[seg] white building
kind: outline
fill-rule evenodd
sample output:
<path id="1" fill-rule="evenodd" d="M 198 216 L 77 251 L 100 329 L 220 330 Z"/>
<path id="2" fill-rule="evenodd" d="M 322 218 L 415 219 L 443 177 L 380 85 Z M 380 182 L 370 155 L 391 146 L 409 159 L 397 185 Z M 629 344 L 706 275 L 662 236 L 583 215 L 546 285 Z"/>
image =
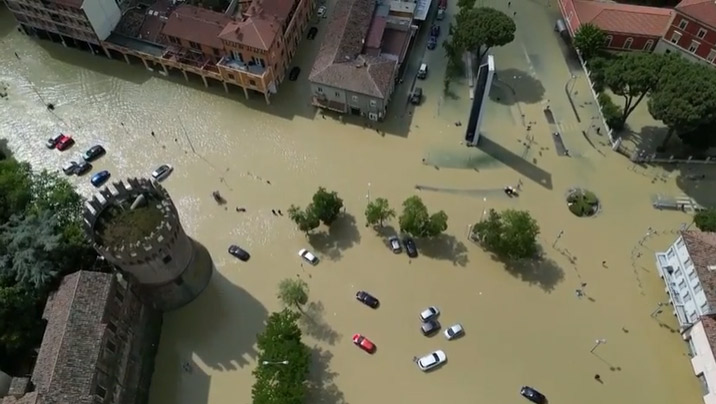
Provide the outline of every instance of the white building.
<path id="1" fill-rule="evenodd" d="M 683 337 L 688 342 L 691 358 L 691 363 L 695 373 L 702 387 L 703 401 L 707 404 L 716 404 L 716 359 L 713 354 L 716 353 L 716 319 L 711 316 L 704 316 L 701 320 L 684 333 Z"/>
<path id="2" fill-rule="evenodd" d="M 667 251 L 656 253 L 656 262 L 660 275 L 664 280 L 671 304 L 672 304 L 682 332 L 697 323 L 702 316 L 713 314 L 716 307 L 716 233 L 711 233 L 696 231 L 683 231 L 675 242 Z"/>

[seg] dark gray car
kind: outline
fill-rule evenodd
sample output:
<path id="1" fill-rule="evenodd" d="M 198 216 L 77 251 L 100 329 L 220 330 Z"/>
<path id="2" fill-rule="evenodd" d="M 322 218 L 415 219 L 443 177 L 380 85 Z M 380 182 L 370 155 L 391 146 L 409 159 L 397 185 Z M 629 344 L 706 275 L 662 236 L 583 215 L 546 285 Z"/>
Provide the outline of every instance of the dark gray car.
<path id="1" fill-rule="evenodd" d="M 421 331 L 425 336 L 429 336 L 433 335 L 439 331 L 441 327 L 438 321 L 436 320 L 430 320 L 421 324 Z"/>

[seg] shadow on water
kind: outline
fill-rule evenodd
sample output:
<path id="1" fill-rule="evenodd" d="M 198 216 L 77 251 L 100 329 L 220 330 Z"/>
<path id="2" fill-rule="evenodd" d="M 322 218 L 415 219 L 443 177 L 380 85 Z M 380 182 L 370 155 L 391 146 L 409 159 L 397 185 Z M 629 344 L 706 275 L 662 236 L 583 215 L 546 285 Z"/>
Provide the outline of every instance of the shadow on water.
<path id="1" fill-rule="evenodd" d="M 325 309 L 323 303 L 319 301 L 317 302 L 311 302 L 304 306 L 302 311 L 303 315 L 300 320 L 301 325 L 305 334 L 312 337 L 325 342 L 331 345 L 335 345 L 340 340 L 342 336 L 331 327 L 324 319 Z"/>
<path id="2" fill-rule="evenodd" d="M 442 234 L 434 238 L 419 240 L 418 247 L 422 254 L 427 257 L 440 260 L 451 261 L 453 265 L 462 267 L 466 266 L 469 261 L 467 253 L 468 251 L 466 245 L 455 237 L 451 235 Z"/>
<path id="3" fill-rule="evenodd" d="M 255 337 L 264 327 L 264 323 L 268 316 L 266 308 L 243 288 L 233 284 L 218 272 L 214 271 L 213 277 L 205 291 L 193 302 L 183 308 L 165 315 L 165 332 L 167 323 L 171 323 L 175 329 L 168 332 L 178 333 L 171 338 L 180 345 L 193 349 L 193 353 L 208 366 L 222 371 L 240 368 L 250 363 L 257 355 L 255 348 Z M 190 329 L 185 329 L 186 325 L 190 325 Z"/>
<path id="4" fill-rule="evenodd" d="M 335 378 L 338 374 L 331 370 L 330 363 L 333 357 L 332 353 L 317 347 L 312 348 L 312 356 L 311 367 L 309 377 L 307 402 L 314 404 L 346 404 L 344 395 L 338 388 L 334 382 Z"/>
<path id="5" fill-rule="evenodd" d="M 527 104 L 532 104 L 540 102 L 543 98 L 545 93 L 545 89 L 540 81 L 529 74 L 517 69 L 512 68 L 508 69 L 495 71 L 495 85 L 507 87 L 512 94 L 507 97 L 501 96 L 499 91 L 494 93 L 490 91 L 490 99 L 498 103 L 505 105 L 511 105 L 517 102 L 521 102 Z"/>
<path id="6" fill-rule="evenodd" d="M 551 293 L 555 288 L 564 278 L 564 270 L 553 260 L 546 257 L 540 257 L 540 258 L 520 260 L 508 260 L 502 261 L 507 272 L 513 276 L 531 285 L 536 285 L 546 292 Z M 493 256 L 493 259 L 498 260 L 498 258 Z"/>
<path id="7" fill-rule="evenodd" d="M 518 172 L 521 176 L 526 177 L 549 190 L 553 189 L 552 177 L 550 173 L 508 150 L 484 135 L 480 137 L 478 148 L 500 162 Z"/>
<path id="8" fill-rule="evenodd" d="M 327 256 L 330 260 L 336 260 L 341 258 L 343 250 L 350 248 L 359 242 L 361 237 L 357 227 L 355 216 L 344 212 L 336 221 L 332 223 L 327 232 L 312 233 L 308 235 L 308 239 L 311 246 L 323 255 Z"/>

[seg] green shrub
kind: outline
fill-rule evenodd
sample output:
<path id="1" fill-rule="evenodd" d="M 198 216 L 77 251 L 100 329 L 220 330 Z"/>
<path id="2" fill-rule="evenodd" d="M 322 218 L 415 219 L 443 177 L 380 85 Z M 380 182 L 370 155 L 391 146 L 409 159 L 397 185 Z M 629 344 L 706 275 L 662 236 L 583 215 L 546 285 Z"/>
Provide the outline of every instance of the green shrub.
<path id="1" fill-rule="evenodd" d="M 608 126 L 610 128 L 617 131 L 623 129 L 624 125 L 623 119 L 623 113 L 621 108 L 613 102 L 610 96 L 604 93 L 599 93 L 598 97 L 598 101 L 601 107 L 601 111 Z"/>

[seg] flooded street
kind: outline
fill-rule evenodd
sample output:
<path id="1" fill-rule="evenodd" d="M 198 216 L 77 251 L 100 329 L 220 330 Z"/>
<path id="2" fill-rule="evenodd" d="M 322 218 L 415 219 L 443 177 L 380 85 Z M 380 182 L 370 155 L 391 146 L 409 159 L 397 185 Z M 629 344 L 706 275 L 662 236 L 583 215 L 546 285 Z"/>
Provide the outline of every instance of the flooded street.
<path id="1" fill-rule="evenodd" d="M 554 403 L 639 403 L 664 404 L 701 402 L 700 389 L 669 308 L 653 319 L 649 314 L 667 297 L 654 265 L 653 251 L 663 249 L 675 239 L 674 231 L 692 219 L 681 212 L 659 212 L 649 206 L 652 193 L 680 194 L 673 173 L 631 168 L 626 158 L 610 151 L 603 136 L 596 136 L 593 147 L 579 132 L 594 112 L 582 108 L 582 125 L 575 121 L 563 88 L 571 73 L 556 42 L 550 42 L 552 14 L 534 0 L 513 1 L 526 16 L 517 15 L 518 34 L 514 43 L 494 51 L 502 81 L 516 90 L 511 97 L 508 87 L 498 85 L 487 108 L 481 149 L 468 149 L 460 144 L 465 130 L 453 123 L 467 120 L 469 100 L 465 83 L 453 82 L 453 96 L 442 97 L 444 60 L 441 48 L 424 56 L 431 66 L 423 104 L 415 109 L 405 103 L 411 79 L 399 87 L 388 113 L 391 119 L 371 129 L 348 117 L 345 124 L 330 114 L 323 119 L 310 104 L 307 75 L 323 35 L 305 43 L 295 62 L 303 69 L 298 81 L 282 83 L 270 106 L 258 95 L 247 101 L 237 88 L 227 95 L 218 84 L 206 91 L 198 78 L 187 85 L 180 76 L 165 78 L 144 69 L 20 36 L 8 11 L 0 8 L 0 81 L 8 86 L 9 98 L 0 100 L 0 138 L 6 138 L 18 158 L 29 160 L 35 168 L 55 169 L 98 142 L 108 150 L 93 170 L 110 169 L 114 179 L 149 175 L 159 164 L 171 163 L 176 170 L 164 183 L 175 201 L 187 233 L 210 249 L 217 271 L 207 290 L 192 304 L 166 315 L 149 404 L 249 404 L 256 360 L 255 337 L 270 312 L 281 308 L 276 295 L 279 280 L 299 276 L 310 285 L 306 343 L 314 349 L 313 380 L 320 380 L 324 387 L 312 393 L 310 404 L 367 403 L 520 403 L 519 386 L 535 386 Z M 537 268 L 508 268 L 466 238 L 467 229 L 487 209 L 528 209 L 541 226 L 540 241 L 548 258 Z M 419 259 L 391 253 L 384 240 L 397 229 L 389 226 L 379 232 L 364 226 L 366 200 L 384 196 L 398 212 L 403 199 L 418 193 L 431 211 L 443 210 L 450 216 L 448 232 L 434 241 L 418 241 Z M 270 210 L 306 205 L 319 185 L 340 193 L 348 213 L 329 230 L 322 228 L 306 238 L 287 218 L 274 216 Z M 429 339 L 420 334 L 418 312 L 430 304 L 440 307 L 443 327 L 459 322 L 467 329 L 465 337 L 448 343 L 441 334 Z M 604 209 L 595 219 L 576 218 L 566 208 L 565 192 L 576 185 L 597 193 Z M 573 158 L 558 157 L 542 109 L 549 99 Z M 445 367 L 425 375 L 411 359 L 442 348 L 449 358 Z M 71 133 L 78 143 L 64 154 L 44 148 L 45 139 L 59 131 Z M 355 291 L 365 289 L 381 299 L 381 308 L 374 312 L 354 301 Z M 351 344 L 352 334 L 360 332 L 375 342 L 379 350 L 371 357 Z M 301 266 L 296 251 L 310 247 L 323 261 L 316 267 Z M 249 263 L 238 262 L 225 252 L 229 244 L 239 244 L 253 255 Z M 520 198 L 506 198 L 501 188 L 523 181 Z M 93 192 L 87 176 L 73 179 L 85 197 Z M 589 101 L 583 78 L 578 78 L 576 102 Z M 220 208 L 210 196 L 218 189 L 229 204 Z M 575 290 L 584 282 L 586 298 L 576 299 Z M 639 245 L 649 226 L 659 232 Z M 597 338 L 609 341 L 590 353 Z M 181 369 L 185 360 L 194 364 L 191 373 Z M 53 114 L 45 110 L 47 101 L 57 106 Z M 528 133 L 521 121 L 535 122 Z M 419 57 L 411 61 L 408 70 L 417 68 Z M 603 384 L 592 379 L 600 373 Z"/>

